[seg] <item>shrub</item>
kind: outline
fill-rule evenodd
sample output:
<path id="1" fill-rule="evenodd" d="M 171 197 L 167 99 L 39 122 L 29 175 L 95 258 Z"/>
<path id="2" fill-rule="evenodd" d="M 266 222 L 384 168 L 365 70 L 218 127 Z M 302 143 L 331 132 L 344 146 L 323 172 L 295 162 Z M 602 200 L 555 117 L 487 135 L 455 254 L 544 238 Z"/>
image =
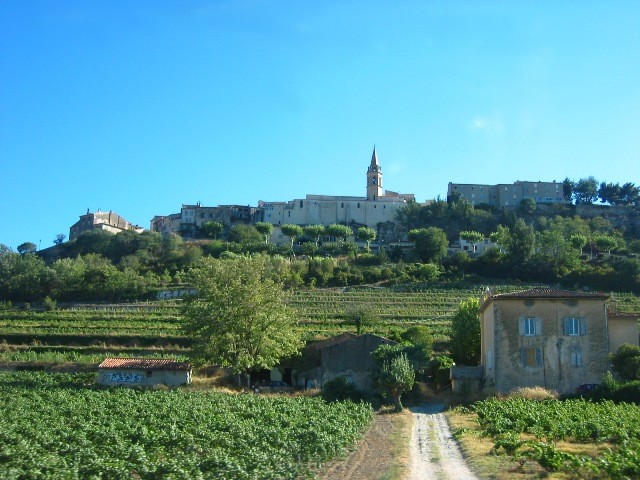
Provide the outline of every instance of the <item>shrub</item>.
<path id="1" fill-rule="evenodd" d="M 428 369 L 431 376 L 433 377 L 436 388 L 441 388 L 450 384 L 450 367 L 456 364 L 453 359 L 445 355 L 439 355 L 431 360 Z"/>
<path id="2" fill-rule="evenodd" d="M 49 297 L 48 295 L 43 301 L 43 306 L 46 312 L 47 311 L 52 311 L 56 310 L 57 306 L 57 302 Z"/>
<path id="3" fill-rule="evenodd" d="M 364 397 L 363 393 L 345 377 L 342 375 L 324 383 L 322 391 L 322 396 L 325 401 L 330 403 L 332 402 L 349 400 L 355 402 L 362 401 Z"/>
<path id="4" fill-rule="evenodd" d="M 615 353 L 611 355 L 611 360 L 613 368 L 620 376 L 622 380 L 627 381 L 640 380 L 640 347 L 630 344 L 622 344 Z"/>

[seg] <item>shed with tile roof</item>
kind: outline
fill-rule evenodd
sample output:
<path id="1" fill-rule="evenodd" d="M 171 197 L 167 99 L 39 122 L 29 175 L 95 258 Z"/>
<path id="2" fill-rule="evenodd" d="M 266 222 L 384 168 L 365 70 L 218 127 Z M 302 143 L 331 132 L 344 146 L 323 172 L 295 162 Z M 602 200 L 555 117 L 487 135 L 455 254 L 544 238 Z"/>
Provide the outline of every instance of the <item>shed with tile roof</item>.
<path id="1" fill-rule="evenodd" d="M 98 367 L 98 383 L 104 385 L 137 386 L 149 386 L 158 385 L 177 386 L 191 383 L 192 368 L 190 363 L 168 359 L 134 358 L 106 358 Z"/>

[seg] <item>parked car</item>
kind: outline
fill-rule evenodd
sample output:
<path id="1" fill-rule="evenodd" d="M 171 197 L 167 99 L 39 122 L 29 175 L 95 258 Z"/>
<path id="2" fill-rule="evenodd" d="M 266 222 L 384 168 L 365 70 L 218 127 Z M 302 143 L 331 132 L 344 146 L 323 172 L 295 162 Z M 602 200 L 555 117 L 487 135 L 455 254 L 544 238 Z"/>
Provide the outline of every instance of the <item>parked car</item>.
<path id="1" fill-rule="evenodd" d="M 263 381 L 257 383 L 254 387 L 254 391 L 257 393 L 284 392 L 294 390 L 288 384 L 282 381 Z"/>
<path id="2" fill-rule="evenodd" d="M 579 394 L 583 394 L 588 393 L 596 389 L 601 385 L 598 384 L 581 384 L 577 389 L 577 393 Z"/>

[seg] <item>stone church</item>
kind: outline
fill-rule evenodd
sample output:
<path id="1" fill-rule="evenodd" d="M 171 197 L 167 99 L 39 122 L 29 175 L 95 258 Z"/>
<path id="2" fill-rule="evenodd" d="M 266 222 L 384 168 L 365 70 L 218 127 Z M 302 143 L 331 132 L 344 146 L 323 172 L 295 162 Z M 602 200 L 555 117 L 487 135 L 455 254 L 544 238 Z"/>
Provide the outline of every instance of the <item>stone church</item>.
<path id="1" fill-rule="evenodd" d="M 370 163 L 366 173 L 366 197 L 342 196 L 308 195 L 303 199 L 296 199 L 285 202 L 274 202 L 260 201 L 258 205 L 261 221 L 272 223 L 276 226 L 288 224 L 305 225 L 329 225 L 337 223 L 353 226 L 365 226 L 378 230 L 382 224 L 393 222 L 397 211 L 406 206 L 407 202 L 414 200 L 414 194 L 403 194 L 383 189 L 383 173 L 374 147 Z"/>

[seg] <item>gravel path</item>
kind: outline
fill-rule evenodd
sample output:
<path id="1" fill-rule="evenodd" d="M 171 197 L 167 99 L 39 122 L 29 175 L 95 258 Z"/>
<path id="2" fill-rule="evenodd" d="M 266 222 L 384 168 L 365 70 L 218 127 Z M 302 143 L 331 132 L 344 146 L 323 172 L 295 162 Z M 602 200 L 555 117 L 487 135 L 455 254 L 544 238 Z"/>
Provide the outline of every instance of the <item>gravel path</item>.
<path id="1" fill-rule="evenodd" d="M 452 436 L 446 418 L 442 412 L 445 407 L 441 404 L 432 403 L 410 409 L 414 417 L 413 435 L 411 445 L 411 465 L 410 480 L 442 479 L 459 480 L 477 480 L 477 478 L 466 465 L 456 441 Z"/>

